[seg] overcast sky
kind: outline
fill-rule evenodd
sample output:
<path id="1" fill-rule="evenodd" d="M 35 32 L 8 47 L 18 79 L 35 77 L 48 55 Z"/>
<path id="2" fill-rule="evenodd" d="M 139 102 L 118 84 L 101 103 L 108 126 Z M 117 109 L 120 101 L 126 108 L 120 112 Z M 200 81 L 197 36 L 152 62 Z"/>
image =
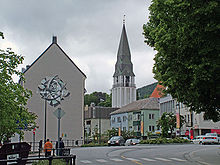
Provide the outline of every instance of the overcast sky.
<path id="1" fill-rule="evenodd" d="M 136 87 L 139 88 L 157 81 L 153 77 L 152 68 L 154 63 L 153 59 L 155 53 L 152 48 L 144 43 L 144 39 L 142 25 L 148 21 L 150 0 L 0 0 L 1 7 L 0 12 L 0 31 L 4 32 L 5 39 L 0 41 L 0 49 L 11 47 L 16 53 L 25 57 L 24 63 L 19 67 L 24 67 L 31 64 L 51 43 L 53 34 L 58 37 L 58 43 L 60 46 L 73 61 L 87 76 L 86 83 L 87 92 L 90 93 L 97 91 L 110 93 L 112 85 L 114 69 L 117 57 L 117 52 L 119 44 L 123 21 L 123 15 L 126 14 L 126 27 L 134 71 L 136 78 Z"/>

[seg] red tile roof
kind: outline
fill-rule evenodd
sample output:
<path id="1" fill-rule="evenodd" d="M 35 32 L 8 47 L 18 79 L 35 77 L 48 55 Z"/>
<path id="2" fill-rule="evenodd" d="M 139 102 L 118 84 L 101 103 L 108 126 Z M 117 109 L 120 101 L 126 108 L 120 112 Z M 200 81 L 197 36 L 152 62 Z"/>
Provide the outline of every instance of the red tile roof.
<path id="1" fill-rule="evenodd" d="M 163 95 L 162 91 L 164 90 L 162 89 L 165 89 L 163 86 L 158 83 L 156 87 L 152 93 L 150 97 L 151 99 L 151 97 L 158 98 L 162 97 Z"/>

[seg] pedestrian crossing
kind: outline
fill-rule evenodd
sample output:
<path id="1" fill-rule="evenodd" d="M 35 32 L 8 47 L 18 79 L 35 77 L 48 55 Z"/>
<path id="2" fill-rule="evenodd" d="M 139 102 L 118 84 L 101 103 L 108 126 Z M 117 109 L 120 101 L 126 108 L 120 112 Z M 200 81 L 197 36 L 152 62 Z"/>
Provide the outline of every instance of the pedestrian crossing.
<path id="1" fill-rule="evenodd" d="M 101 159 L 96 159 L 92 161 L 88 160 L 80 160 L 78 161 L 82 163 L 83 164 L 95 164 L 97 162 L 101 163 L 114 162 L 132 161 L 139 162 L 154 162 L 158 161 L 165 162 L 183 162 L 187 161 L 185 159 L 175 158 L 164 158 L 160 157 L 150 158 L 140 158 L 136 159 L 138 158 L 122 157 L 124 158 L 117 158 Z"/>

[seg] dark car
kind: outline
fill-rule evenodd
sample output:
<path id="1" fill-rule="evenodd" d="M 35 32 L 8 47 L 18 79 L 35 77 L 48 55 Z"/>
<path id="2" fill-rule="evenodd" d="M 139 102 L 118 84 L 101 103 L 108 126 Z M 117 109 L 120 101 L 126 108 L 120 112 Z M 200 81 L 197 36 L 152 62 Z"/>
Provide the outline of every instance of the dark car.
<path id="1" fill-rule="evenodd" d="M 125 141 L 123 137 L 121 136 L 114 136 L 111 138 L 110 139 L 108 142 L 108 146 L 115 145 L 121 146 L 125 144 Z"/>

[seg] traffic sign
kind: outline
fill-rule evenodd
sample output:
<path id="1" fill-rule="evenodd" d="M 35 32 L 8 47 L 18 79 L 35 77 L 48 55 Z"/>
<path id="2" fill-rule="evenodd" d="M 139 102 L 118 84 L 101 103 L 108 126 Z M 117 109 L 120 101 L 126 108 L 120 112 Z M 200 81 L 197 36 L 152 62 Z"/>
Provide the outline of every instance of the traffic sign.
<path id="1" fill-rule="evenodd" d="M 61 108 L 59 108 L 57 109 L 52 113 L 59 119 L 61 119 L 65 114 L 65 113 Z"/>

